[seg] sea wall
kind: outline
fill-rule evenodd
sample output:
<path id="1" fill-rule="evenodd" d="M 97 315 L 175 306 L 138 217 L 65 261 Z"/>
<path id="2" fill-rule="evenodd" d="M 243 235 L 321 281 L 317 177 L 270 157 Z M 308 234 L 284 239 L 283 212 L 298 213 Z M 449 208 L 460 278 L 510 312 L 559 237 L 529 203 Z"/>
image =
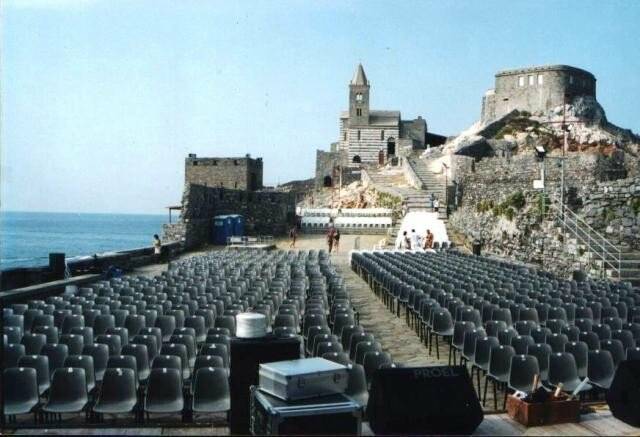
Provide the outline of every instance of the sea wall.
<path id="1" fill-rule="evenodd" d="M 295 222 L 295 193 L 261 191 L 257 192 L 210 187 L 196 184 L 187 184 L 183 193 L 181 218 L 179 222 L 164 226 L 164 236 L 165 240 L 184 241 L 186 248 L 193 248 L 212 241 L 213 217 L 217 215 L 232 214 L 239 214 L 245 217 L 245 235 L 284 235 Z"/>

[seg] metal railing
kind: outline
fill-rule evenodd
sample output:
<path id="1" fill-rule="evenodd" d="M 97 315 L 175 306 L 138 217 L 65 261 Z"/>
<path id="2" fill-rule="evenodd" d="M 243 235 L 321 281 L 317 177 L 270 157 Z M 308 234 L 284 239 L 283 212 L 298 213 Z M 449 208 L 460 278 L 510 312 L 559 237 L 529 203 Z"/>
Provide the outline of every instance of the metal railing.
<path id="1" fill-rule="evenodd" d="M 618 280 L 622 280 L 621 274 L 622 266 L 622 254 L 621 247 L 612 243 L 603 235 L 597 231 L 584 220 L 568 208 L 559 204 L 559 199 L 553 198 L 549 205 L 549 211 L 554 213 L 556 218 L 562 226 L 565 235 L 564 244 L 566 244 L 566 235 L 569 234 L 576 238 L 577 241 L 587 247 L 590 262 L 601 261 L 600 272 L 602 277 L 606 277 L 606 270 L 611 269 Z"/>

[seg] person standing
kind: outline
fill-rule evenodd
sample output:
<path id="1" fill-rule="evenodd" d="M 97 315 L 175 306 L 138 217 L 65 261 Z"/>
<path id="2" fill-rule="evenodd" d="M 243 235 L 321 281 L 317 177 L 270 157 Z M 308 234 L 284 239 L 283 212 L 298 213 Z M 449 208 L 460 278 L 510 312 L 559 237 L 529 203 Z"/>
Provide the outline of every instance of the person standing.
<path id="1" fill-rule="evenodd" d="M 295 248 L 296 241 L 297 237 L 297 226 L 294 226 L 290 229 L 289 236 L 291 240 L 289 247 L 291 248 Z"/>
<path id="2" fill-rule="evenodd" d="M 334 224 L 331 224 L 329 229 L 328 229 L 326 237 L 328 246 L 328 252 L 331 253 L 333 248 L 334 240 L 335 229 L 333 225 Z"/>
<path id="3" fill-rule="evenodd" d="M 439 201 L 436 197 L 432 202 L 433 208 L 436 213 L 439 212 Z"/>
<path id="4" fill-rule="evenodd" d="M 159 259 L 162 251 L 162 243 L 158 235 L 154 233 L 153 239 L 154 237 L 153 245 L 154 251 L 154 255 L 156 255 Z"/>
<path id="5" fill-rule="evenodd" d="M 430 249 L 432 248 L 433 244 L 434 235 L 431 233 L 429 229 L 427 229 L 427 234 L 426 232 L 425 239 L 424 248 L 425 250 Z"/>
<path id="6" fill-rule="evenodd" d="M 412 250 L 417 251 L 420 247 L 420 238 L 415 230 L 416 229 L 412 229 L 411 234 L 411 246 Z"/>
<path id="7" fill-rule="evenodd" d="M 411 240 L 406 230 L 403 233 L 403 237 L 404 247 L 406 250 L 410 250 L 411 248 Z"/>
<path id="8" fill-rule="evenodd" d="M 339 252 L 339 248 L 340 232 L 338 228 L 335 228 L 334 237 L 333 236 L 334 242 L 334 246 L 336 254 L 337 253 Z"/>

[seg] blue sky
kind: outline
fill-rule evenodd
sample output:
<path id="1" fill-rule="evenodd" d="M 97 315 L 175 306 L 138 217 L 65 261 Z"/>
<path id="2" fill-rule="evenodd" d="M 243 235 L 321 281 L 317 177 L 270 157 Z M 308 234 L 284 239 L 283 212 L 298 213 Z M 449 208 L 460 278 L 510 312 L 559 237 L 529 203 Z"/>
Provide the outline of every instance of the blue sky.
<path id="1" fill-rule="evenodd" d="M 358 62 L 362 62 L 372 85 L 372 108 L 401 110 L 404 118 L 425 117 L 431 131 L 452 136 L 478 119 L 482 94 L 493 85 L 493 73 L 502 69 L 553 63 L 569 64 L 587 69 L 597 75 L 598 98 L 613 123 L 640 132 L 640 1 L 491 1 L 230 1 L 6 0 L 2 2 L 2 206 L 3 210 L 164 213 L 163 207 L 180 202 L 186 153 L 208 156 L 230 156 L 248 153 L 265 159 L 265 182 L 272 184 L 313 176 L 315 151 L 338 139 L 338 113 L 347 106 L 347 85 Z"/>

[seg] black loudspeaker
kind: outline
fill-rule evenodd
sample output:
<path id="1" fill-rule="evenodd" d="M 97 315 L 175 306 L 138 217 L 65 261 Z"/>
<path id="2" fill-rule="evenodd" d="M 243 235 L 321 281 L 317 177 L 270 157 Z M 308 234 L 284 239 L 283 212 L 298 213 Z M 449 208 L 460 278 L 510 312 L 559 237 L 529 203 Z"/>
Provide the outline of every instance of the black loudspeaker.
<path id="1" fill-rule="evenodd" d="M 377 434 L 450 434 L 467 435 L 472 433 L 483 420 L 483 412 L 466 368 L 462 366 L 435 366 L 433 367 L 399 368 L 380 369 L 374 372 L 367 409 L 367 415 L 371 429 Z"/>
<path id="2" fill-rule="evenodd" d="M 250 386 L 258 384 L 258 376 L 259 364 L 279 361 L 300 359 L 300 340 L 295 338 L 278 339 L 271 335 L 266 337 L 254 339 L 243 339 L 235 338 L 231 340 L 230 351 L 230 394 L 231 408 L 229 416 L 230 430 L 232 434 L 249 434 L 249 422 Z"/>
<path id="3" fill-rule="evenodd" d="M 628 424 L 636 427 L 640 427 L 640 360 L 627 360 L 621 362 L 618 366 L 614 378 L 610 387 L 606 394 L 606 400 L 614 417 Z"/>

